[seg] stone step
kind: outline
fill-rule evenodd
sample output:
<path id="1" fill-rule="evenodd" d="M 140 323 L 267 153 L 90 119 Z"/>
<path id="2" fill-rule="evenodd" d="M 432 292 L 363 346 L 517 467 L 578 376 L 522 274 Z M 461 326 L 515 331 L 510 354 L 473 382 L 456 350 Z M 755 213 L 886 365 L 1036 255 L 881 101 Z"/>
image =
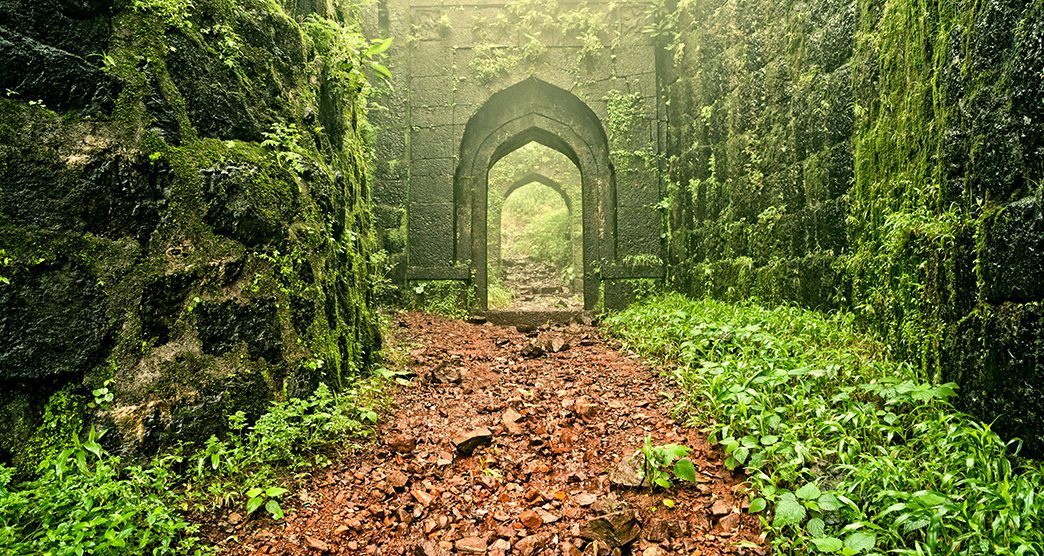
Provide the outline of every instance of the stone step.
<path id="1" fill-rule="evenodd" d="M 528 311 L 494 310 L 478 316 L 493 324 L 501 326 L 517 326 L 536 327 L 546 324 L 566 324 L 573 322 L 584 324 L 590 324 L 596 320 L 593 312 L 576 309 L 571 310 L 544 310 Z"/>

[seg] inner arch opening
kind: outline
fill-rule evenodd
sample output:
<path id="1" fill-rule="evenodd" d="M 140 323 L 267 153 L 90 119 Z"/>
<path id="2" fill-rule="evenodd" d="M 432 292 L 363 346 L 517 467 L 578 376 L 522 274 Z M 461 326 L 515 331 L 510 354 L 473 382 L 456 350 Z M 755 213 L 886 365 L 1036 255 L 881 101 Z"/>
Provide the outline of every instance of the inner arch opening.
<path id="1" fill-rule="evenodd" d="M 488 305 L 491 309 L 522 311 L 577 310 L 583 308 L 583 224 L 581 175 L 578 167 L 568 156 L 539 142 L 530 142 L 499 158 L 489 170 L 487 246 Z"/>

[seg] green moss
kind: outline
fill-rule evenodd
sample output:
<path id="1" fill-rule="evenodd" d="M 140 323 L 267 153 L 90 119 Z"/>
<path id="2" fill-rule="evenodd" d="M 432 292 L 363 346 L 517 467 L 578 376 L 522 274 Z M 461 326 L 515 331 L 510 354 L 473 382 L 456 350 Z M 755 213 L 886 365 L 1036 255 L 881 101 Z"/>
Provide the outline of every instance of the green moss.
<path id="1" fill-rule="evenodd" d="M 20 473 L 28 475 L 33 473 L 40 463 L 57 455 L 64 448 L 71 444 L 74 438 L 83 432 L 85 425 L 87 398 L 78 392 L 74 385 L 70 385 L 53 394 L 45 405 L 42 423 L 30 436 L 23 450 L 16 452 L 14 461 Z"/>

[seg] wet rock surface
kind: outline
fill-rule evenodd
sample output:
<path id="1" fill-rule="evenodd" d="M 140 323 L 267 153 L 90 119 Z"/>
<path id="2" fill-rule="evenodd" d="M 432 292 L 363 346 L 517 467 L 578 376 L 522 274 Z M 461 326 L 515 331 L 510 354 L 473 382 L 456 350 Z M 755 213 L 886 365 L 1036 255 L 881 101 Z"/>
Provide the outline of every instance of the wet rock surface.
<path id="1" fill-rule="evenodd" d="M 224 519 L 208 526 L 210 536 L 230 554 L 351 554 L 440 556 L 463 554 L 509 555 L 646 554 L 767 554 L 756 518 L 738 510 L 743 505 L 736 486 L 742 479 L 721 466 L 722 458 L 697 431 L 678 426 L 661 394 L 673 389 L 639 361 L 616 350 L 592 328 L 575 325 L 536 331 L 539 344 L 558 336 L 574 347 L 530 360 L 519 354 L 533 340 L 513 328 L 479 325 L 412 313 L 401 316 L 400 336 L 415 339 L 410 346 L 410 369 L 417 378 L 397 393 L 397 404 L 382 427 L 379 440 L 314 478 L 288 501 L 286 521 Z M 608 471 L 639 449 L 647 434 L 657 444 L 676 442 L 692 446 L 698 482 L 663 493 L 614 485 Z M 460 369 L 460 383 L 424 379 L 438 366 Z M 674 501 L 674 509 L 663 505 L 665 497 Z M 469 442 L 470 456 L 459 448 Z"/>

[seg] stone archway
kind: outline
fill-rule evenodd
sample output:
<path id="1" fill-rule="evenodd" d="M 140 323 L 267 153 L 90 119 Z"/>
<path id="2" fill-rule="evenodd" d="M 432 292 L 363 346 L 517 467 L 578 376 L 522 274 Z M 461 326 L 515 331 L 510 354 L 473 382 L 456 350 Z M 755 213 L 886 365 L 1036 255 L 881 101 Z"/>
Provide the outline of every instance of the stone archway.
<path id="1" fill-rule="evenodd" d="M 488 305 L 487 283 L 488 170 L 502 157 L 530 142 L 540 143 L 567 156 L 580 169 L 583 240 L 584 307 L 592 310 L 599 302 L 599 275 L 596 269 L 601 261 L 615 261 L 616 238 L 615 215 L 615 178 L 609 155 L 608 139 L 601 122 L 592 110 L 574 94 L 535 78 L 531 77 L 493 95 L 467 122 L 461 143 L 459 163 L 454 179 L 455 239 L 454 259 L 457 264 L 468 266 L 475 280 L 476 298 L 479 308 L 485 310 Z"/>

